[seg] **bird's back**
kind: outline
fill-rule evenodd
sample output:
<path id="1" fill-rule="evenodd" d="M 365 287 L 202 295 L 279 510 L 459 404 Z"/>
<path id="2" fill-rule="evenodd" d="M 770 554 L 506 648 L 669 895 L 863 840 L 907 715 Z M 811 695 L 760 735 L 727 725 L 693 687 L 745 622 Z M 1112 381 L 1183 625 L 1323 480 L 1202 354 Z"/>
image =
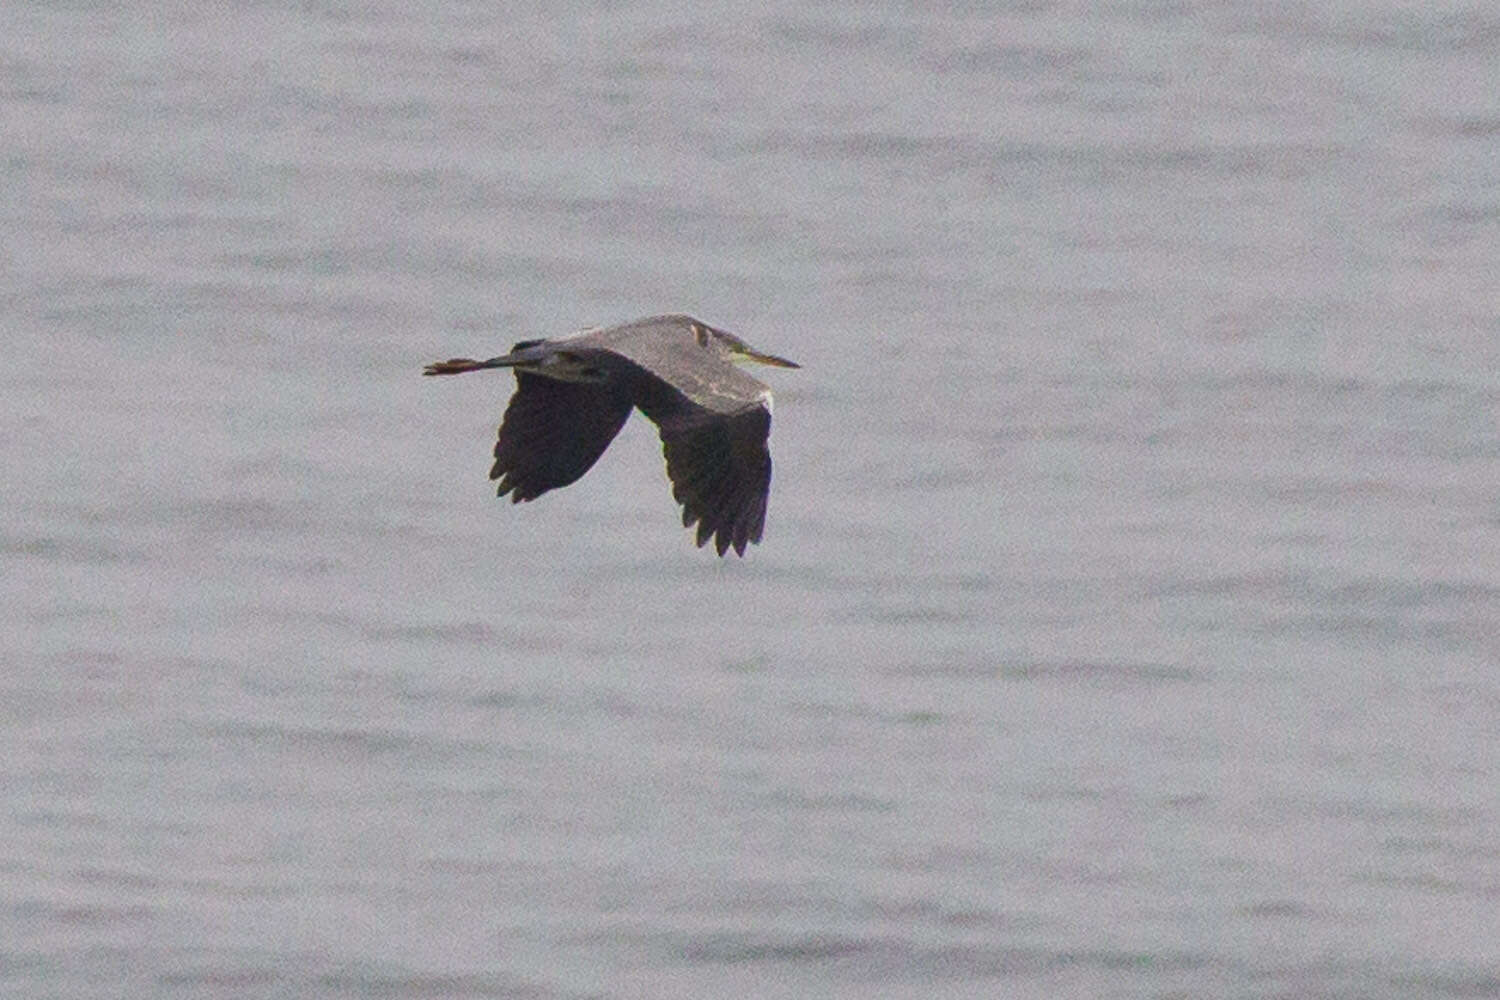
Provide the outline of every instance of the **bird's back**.
<path id="1" fill-rule="evenodd" d="M 617 355 L 671 386 L 698 405 L 715 412 L 734 413 L 764 402 L 770 393 L 768 387 L 729 361 L 707 337 L 708 325 L 685 315 L 673 314 L 649 317 L 612 327 L 587 332 L 567 339 L 572 349 L 597 349 Z M 705 331 L 701 339 L 697 330 Z"/>

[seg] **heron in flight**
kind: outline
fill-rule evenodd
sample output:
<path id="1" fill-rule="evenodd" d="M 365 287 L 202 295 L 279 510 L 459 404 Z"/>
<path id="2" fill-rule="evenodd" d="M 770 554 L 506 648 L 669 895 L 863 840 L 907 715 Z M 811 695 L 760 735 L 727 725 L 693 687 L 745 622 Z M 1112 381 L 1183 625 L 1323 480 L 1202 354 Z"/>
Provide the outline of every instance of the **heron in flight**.
<path id="1" fill-rule="evenodd" d="M 424 376 L 450 375 L 491 368 L 512 368 L 518 385 L 501 422 L 490 479 L 498 481 L 498 495 L 519 503 L 575 482 L 596 463 L 635 406 L 658 426 L 675 500 L 682 505 L 684 528 L 697 524 L 696 543 L 701 548 L 711 537 L 721 558 L 731 546 L 742 557 L 747 545 L 761 541 L 773 464 L 767 446 L 771 417 L 771 389 L 733 364 L 742 359 L 783 368 L 801 367 L 788 359 L 755 351 L 737 337 L 686 315 L 661 315 L 560 338 L 517 342 L 508 354 L 486 360 L 459 358 L 427 365 Z"/>

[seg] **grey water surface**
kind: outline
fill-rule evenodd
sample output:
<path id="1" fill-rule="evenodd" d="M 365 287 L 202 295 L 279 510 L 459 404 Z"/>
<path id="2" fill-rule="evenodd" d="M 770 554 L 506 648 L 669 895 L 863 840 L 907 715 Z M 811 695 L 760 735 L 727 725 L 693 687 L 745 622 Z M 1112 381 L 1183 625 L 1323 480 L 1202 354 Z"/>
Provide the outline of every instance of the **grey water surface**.
<path id="1" fill-rule="evenodd" d="M 0 995 L 22 997 L 1487 997 L 1500 993 L 1500 7 L 1488 2 L 787 3 L 15 3 L 0 17 Z M 585 480 L 526 506 L 497 502 L 484 476 L 509 377 L 422 380 L 423 363 L 662 311 L 688 311 L 806 367 L 763 374 L 776 390 L 775 479 L 764 545 L 721 562 L 678 526 L 653 427 L 637 417 Z"/>

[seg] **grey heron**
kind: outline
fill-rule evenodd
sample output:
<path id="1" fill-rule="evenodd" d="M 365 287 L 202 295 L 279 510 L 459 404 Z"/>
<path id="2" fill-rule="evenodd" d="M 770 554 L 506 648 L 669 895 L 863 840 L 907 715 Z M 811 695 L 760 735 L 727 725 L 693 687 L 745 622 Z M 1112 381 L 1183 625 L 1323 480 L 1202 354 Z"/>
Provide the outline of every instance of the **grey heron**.
<path id="1" fill-rule="evenodd" d="M 784 368 L 801 367 L 784 358 L 755 351 L 739 338 L 684 314 L 655 316 L 559 338 L 520 341 L 507 354 L 485 360 L 458 358 L 427 365 L 424 376 L 449 375 L 494 368 L 512 368 L 517 384 L 499 430 L 489 479 L 498 481 L 498 495 L 519 503 L 575 482 L 592 467 L 622 427 L 632 408 L 638 408 L 658 426 L 674 498 L 681 505 L 684 528 L 697 524 L 696 543 L 701 548 L 711 537 L 721 558 L 731 546 L 738 556 L 762 538 L 772 466 L 767 444 L 771 418 L 771 389 L 733 364 L 741 359 Z"/>

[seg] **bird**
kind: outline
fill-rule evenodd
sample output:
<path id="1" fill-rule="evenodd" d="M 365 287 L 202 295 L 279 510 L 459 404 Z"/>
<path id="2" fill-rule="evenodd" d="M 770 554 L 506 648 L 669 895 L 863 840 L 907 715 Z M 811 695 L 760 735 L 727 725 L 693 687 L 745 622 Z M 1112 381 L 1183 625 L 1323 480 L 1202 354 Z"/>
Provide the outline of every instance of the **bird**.
<path id="1" fill-rule="evenodd" d="M 772 405 L 771 389 L 734 364 L 744 360 L 792 370 L 802 366 L 788 359 L 755 350 L 738 337 L 685 314 L 667 314 L 555 338 L 518 341 L 507 354 L 485 360 L 455 358 L 426 365 L 424 376 L 447 376 L 488 369 L 510 368 L 517 385 L 503 415 L 489 478 L 498 482 L 497 494 L 520 504 L 577 481 L 595 464 L 636 407 L 657 426 L 674 499 L 681 505 L 683 527 L 696 526 L 696 544 L 700 549 L 711 539 L 720 558 L 731 548 L 742 558 L 748 545 L 762 540 L 772 469 L 768 446 Z"/>

